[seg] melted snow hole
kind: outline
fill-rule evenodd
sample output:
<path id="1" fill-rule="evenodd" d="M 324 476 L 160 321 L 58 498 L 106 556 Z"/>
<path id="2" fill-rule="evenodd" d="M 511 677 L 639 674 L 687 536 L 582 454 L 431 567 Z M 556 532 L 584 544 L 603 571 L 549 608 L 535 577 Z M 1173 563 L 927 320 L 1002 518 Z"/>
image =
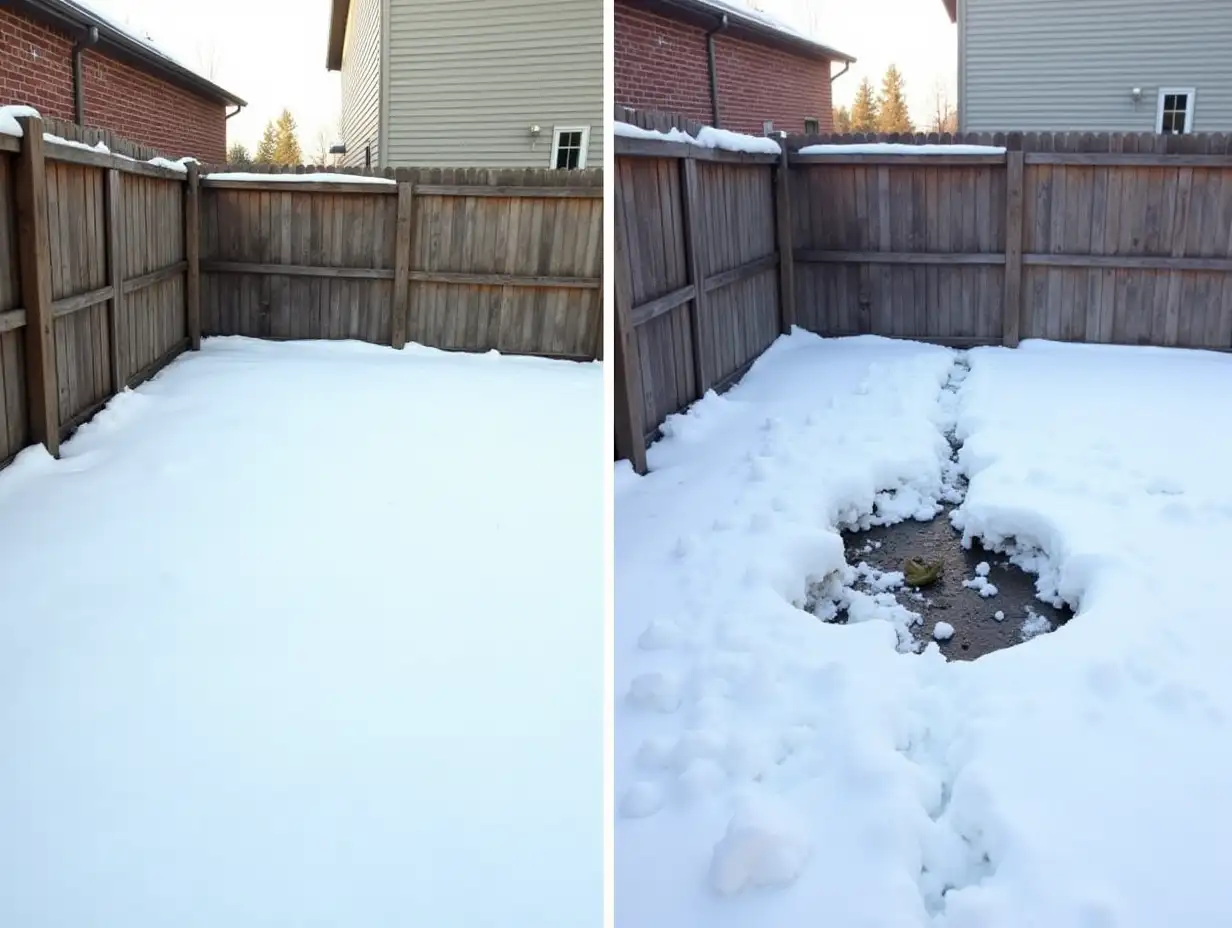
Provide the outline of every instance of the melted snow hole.
<path id="1" fill-rule="evenodd" d="M 938 515 L 929 521 L 911 520 L 844 534 L 848 569 L 811 586 L 804 608 L 822 620 L 841 624 L 878 618 L 890 621 L 897 628 L 901 650 L 919 651 L 932 639 L 948 658 L 970 660 L 1055 630 L 1073 617 L 1069 608 L 1052 606 L 1036 598 L 1035 578 L 1010 562 L 1006 556 L 988 551 L 975 542 L 969 550 L 962 547 L 961 534 L 950 525 L 951 504 L 946 504 Z M 905 564 L 911 558 L 942 565 L 937 582 L 918 590 L 906 585 Z"/>

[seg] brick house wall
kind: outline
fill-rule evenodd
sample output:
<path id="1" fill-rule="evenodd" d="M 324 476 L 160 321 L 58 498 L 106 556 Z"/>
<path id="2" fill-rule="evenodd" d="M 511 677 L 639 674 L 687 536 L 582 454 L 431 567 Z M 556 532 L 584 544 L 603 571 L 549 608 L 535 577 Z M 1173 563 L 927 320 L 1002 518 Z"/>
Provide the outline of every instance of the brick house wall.
<path id="1" fill-rule="evenodd" d="M 225 107 L 89 48 L 82 57 L 85 94 L 85 121 L 88 126 L 108 129 L 133 142 L 153 147 L 176 157 L 190 155 L 210 164 L 226 161 L 226 134 Z M 0 9 L 0 104 L 29 104 L 45 115 L 73 121 L 72 41 L 68 36 L 4 9 Z"/>
<path id="2" fill-rule="evenodd" d="M 713 121 L 710 96 L 707 44 L 704 30 L 616 0 L 614 22 L 614 69 L 615 103 L 633 108 L 671 112 L 708 124 Z M 804 132 L 804 119 L 818 119 L 821 132 L 833 131 L 830 63 L 718 33 L 715 38 L 720 115 L 723 128 L 761 135 L 764 121 L 771 120 L 775 128 L 796 133 Z"/>

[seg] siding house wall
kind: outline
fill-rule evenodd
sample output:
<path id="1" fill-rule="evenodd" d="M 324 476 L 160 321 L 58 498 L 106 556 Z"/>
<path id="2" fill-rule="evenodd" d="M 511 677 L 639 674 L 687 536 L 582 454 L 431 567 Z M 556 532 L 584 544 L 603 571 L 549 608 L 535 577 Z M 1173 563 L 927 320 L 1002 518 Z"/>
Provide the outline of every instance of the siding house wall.
<path id="1" fill-rule="evenodd" d="M 371 145 L 373 166 L 381 166 L 380 147 L 382 0 L 350 0 L 341 74 L 341 98 L 342 130 L 347 149 L 341 164 L 348 166 L 363 166 L 365 162 L 365 147 Z"/>
<path id="2" fill-rule="evenodd" d="M 553 127 L 590 127 L 587 167 L 602 165 L 603 117 L 603 5 L 601 0 L 451 0 L 445 3 L 416 0 L 389 0 L 385 115 L 386 165 L 550 167 Z M 528 128 L 539 125 L 542 135 L 533 139 Z"/>
<path id="3" fill-rule="evenodd" d="M 1193 132 L 1232 131 L 1232 2 L 1222 0 L 958 0 L 960 124 L 965 131 L 1028 130 L 1155 131 L 1159 88 L 1196 88 Z M 1130 94 L 1133 87 L 1142 88 L 1142 100 L 1136 104 Z"/>

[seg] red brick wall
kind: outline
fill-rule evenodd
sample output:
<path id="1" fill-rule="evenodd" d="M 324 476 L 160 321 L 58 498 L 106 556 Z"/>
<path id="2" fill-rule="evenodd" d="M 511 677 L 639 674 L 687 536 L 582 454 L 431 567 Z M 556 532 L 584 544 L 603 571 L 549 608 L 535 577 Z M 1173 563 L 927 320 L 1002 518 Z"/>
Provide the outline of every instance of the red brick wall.
<path id="1" fill-rule="evenodd" d="M 175 156 L 191 155 L 205 162 L 225 162 L 226 146 L 225 107 L 95 51 L 87 50 L 83 56 L 86 125 L 108 129 L 131 141 L 161 149 Z M 70 120 L 74 118 L 71 39 L 40 24 L 0 8 L 0 104 L 22 103 L 32 105 L 44 115 Z"/>
<path id="2" fill-rule="evenodd" d="M 616 103 L 634 108 L 674 112 L 708 124 L 712 121 L 705 31 L 616 0 L 614 23 L 614 71 Z M 830 64 L 721 34 L 716 36 L 716 67 L 719 89 L 720 116 L 724 128 L 761 135 L 764 121 L 772 120 L 776 129 L 803 133 L 805 118 L 818 118 L 821 132 L 832 131 Z"/>

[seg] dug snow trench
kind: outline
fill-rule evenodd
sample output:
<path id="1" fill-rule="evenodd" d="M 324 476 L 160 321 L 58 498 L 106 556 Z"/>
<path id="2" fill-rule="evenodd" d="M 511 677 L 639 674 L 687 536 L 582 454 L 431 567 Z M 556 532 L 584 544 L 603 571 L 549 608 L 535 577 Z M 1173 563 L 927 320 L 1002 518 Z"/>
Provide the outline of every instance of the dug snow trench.
<path id="1" fill-rule="evenodd" d="M 1210 353 L 1025 343 L 1018 349 L 973 349 L 966 379 L 952 350 L 867 337 L 825 340 L 798 331 L 776 342 L 727 396 L 708 396 L 666 424 L 645 478 L 620 465 L 616 474 L 615 661 L 616 912 L 619 923 L 647 928 L 819 924 L 971 928 L 1145 928 L 1171 922 L 1215 924 L 1232 905 L 1225 828 L 1232 819 L 1229 654 L 1232 628 L 1208 584 L 1225 573 L 1232 527 L 1232 492 L 1226 475 L 1232 410 L 1208 398 L 1232 394 L 1232 358 Z M 971 661 L 947 661 L 935 640 L 917 649 L 906 609 L 863 593 L 849 607 L 846 627 L 803 613 L 819 583 L 850 570 L 841 531 L 936 517 L 951 505 L 954 528 L 1035 575 L 1035 596 L 1077 614 L 1066 629 Z M 946 435 L 962 443 L 956 462 Z"/>

